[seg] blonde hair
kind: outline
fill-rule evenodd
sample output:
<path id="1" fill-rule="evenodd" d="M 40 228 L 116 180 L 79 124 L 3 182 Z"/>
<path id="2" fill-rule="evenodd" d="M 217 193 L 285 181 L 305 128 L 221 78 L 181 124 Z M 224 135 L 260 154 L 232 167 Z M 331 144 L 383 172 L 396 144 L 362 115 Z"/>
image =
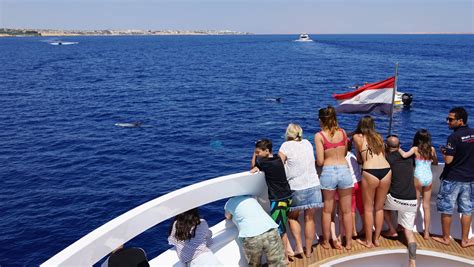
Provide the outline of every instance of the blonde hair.
<path id="1" fill-rule="evenodd" d="M 303 131 L 300 125 L 295 123 L 290 123 L 287 128 L 286 130 L 285 137 L 286 141 L 290 141 L 294 140 L 297 141 L 301 141 L 303 136 Z"/>

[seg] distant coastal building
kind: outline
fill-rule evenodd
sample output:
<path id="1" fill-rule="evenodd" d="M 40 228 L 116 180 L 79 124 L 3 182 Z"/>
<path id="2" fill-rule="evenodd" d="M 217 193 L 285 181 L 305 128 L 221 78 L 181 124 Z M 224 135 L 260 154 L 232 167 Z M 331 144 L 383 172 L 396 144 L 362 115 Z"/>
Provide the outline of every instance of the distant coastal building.
<path id="1" fill-rule="evenodd" d="M 246 35 L 251 33 L 226 30 L 142 30 L 136 29 L 114 30 L 110 29 L 104 30 L 67 30 L 45 29 L 16 29 L 0 28 L 0 37 L 25 36 L 88 36 L 131 35 L 129 36 L 138 35 Z"/>
<path id="2" fill-rule="evenodd" d="M 1 37 L 14 36 L 41 36 L 41 35 L 38 31 L 26 29 L 14 29 L 0 28 L 0 35 Z"/>

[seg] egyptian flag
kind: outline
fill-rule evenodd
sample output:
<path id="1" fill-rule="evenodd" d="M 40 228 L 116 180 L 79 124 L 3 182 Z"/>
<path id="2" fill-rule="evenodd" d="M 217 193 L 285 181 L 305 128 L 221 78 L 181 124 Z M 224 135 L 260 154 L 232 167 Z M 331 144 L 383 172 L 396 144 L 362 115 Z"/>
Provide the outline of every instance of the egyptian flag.
<path id="1" fill-rule="evenodd" d="M 339 102 L 339 106 L 336 107 L 336 111 L 342 113 L 373 113 L 390 114 L 395 83 L 395 77 L 391 77 L 385 80 L 367 84 L 359 88 L 354 91 L 340 94 L 333 94 L 333 97 Z"/>

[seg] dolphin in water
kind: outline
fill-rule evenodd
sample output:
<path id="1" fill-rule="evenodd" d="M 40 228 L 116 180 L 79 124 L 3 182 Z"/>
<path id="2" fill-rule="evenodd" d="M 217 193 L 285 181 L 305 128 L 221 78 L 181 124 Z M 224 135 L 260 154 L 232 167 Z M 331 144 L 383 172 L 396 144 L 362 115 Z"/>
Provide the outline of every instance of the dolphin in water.
<path id="1" fill-rule="evenodd" d="M 276 102 L 281 103 L 281 97 L 277 97 L 279 98 L 266 98 L 267 101 L 272 101 Z"/>
<path id="2" fill-rule="evenodd" d="M 127 128 L 137 128 L 142 126 L 140 125 L 144 124 L 140 121 L 135 121 L 137 122 L 128 122 L 130 123 L 121 122 L 115 123 L 115 126 Z"/>

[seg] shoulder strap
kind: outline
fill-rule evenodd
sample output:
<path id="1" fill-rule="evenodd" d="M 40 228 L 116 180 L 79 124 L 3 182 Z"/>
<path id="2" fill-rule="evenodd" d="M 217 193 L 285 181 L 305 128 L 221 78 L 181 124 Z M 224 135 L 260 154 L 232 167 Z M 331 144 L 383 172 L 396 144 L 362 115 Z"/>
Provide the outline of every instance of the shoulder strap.
<path id="1" fill-rule="evenodd" d="M 322 136 L 323 140 L 323 144 L 325 145 L 325 144 L 329 143 L 329 142 L 325 136 L 324 135 L 322 131 L 318 133 Z"/>
<path id="2" fill-rule="evenodd" d="M 341 128 L 338 129 L 342 132 L 343 138 L 341 142 L 347 143 L 346 142 L 348 138 L 346 135 L 345 131 Z"/>

